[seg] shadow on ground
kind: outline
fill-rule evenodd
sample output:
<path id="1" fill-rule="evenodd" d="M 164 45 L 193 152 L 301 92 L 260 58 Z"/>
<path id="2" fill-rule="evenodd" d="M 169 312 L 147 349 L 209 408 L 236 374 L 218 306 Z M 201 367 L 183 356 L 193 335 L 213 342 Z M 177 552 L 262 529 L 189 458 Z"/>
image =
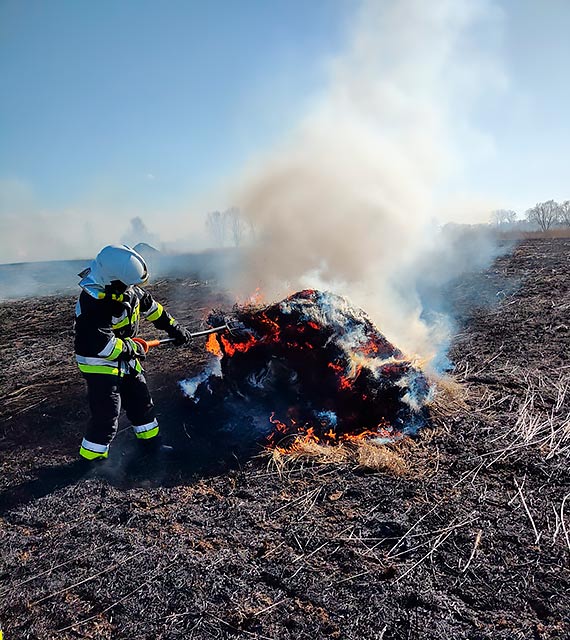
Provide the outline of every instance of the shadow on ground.
<path id="1" fill-rule="evenodd" d="M 172 455 L 145 455 L 129 427 L 121 429 L 112 443 L 108 459 L 88 463 L 78 458 L 59 464 L 40 464 L 29 472 L 33 476 L 0 492 L 0 515 L 18 507 L 26 505 L 66 487 L 87 480 L 98 479 L 117 488 L 126 490 L 135 487 L 167 487 L 192 484 L 201 479 L 222 474 L 232 469 L 240 468 L 246 461 L 263 450 L 263 436 L 245 418 L 241 425 L 227 420 L 226 414 L 221 409 L 217 419 L 210 409 L 204 412 L 194 412 L 189 426 L 188 401 L 182 400 L 164 416 L 160 417 L 162 442 L 173 447 Z M 70 442 L 68 454 L 73 457 L 73 449 L 78 447 L 78 442 Z"/>

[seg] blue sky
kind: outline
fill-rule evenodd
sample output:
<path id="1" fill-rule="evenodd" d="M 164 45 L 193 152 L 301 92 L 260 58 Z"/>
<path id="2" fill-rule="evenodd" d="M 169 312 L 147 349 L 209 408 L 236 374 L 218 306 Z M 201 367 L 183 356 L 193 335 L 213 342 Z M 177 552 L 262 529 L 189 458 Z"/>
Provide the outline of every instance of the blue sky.
<path id="1" fill-rule="evenodd" d="M 233 204 L 216 197 L 217 186 L 236 173 L 255 155 L 281 141 L 302 117 L 308 103 L 326 83 L 329 60 L 344 49 L 352 20 L 360 4 L 357 0 L 101 0 L 0 0 L 0 228 L 6 236 L 16 217 L 48 223 L 64 211 L 113 211 L 122 230 L 132 215 L 139 214 L 156 227 L 173 211 L 188 206 L 189 215 L 200 215 L 205 193 L 214 207 L 224 208 Z M 499 0 L 493 3 L 499 15 L 497 32 L 473 34 L 473 46 L 491 51 L 506 78 L 506 86 L 472 110 L 472 124 L 492 141 L 491 147 L 468 162 L 452 189 L 493 198 L 498 205 L 521 210 L 542 199 L 570 199 L 570 128 L 568 124 L 570 49 L 570 3 L 565 0 Z M 0 262 L 51 254 L 47 251 L 37 253 L 37 239 L 22 247 L 27 232 L 0 243 Z"/>
<path id="2" fill-rule="evenodd" d="M 496 194 L 502 199 L 504 207 L 523 211 L 537 202 L 551 199 L 570 200 L 570 164 L 567 159 L 570 146 L 570 130 L 567 107 L 570 103 L 570 84 L 567 77 L 570 63 L 570 3 L 566 0 L 506 0 L 497 4 L 504 12 L 498 61 L 503 65 L 508 84 L 504 93 L 489 100 L 489 108 L 479 115 L 478 123 L 481 129 L 490 133 L 495 140 L 496 152 L 486 163 L 477 168 L 477 174 L 465 179 L 474 189 Z"/>
<path id="3" fill-rule="evenodd" d="M 0 176 L 22 180 L 32 185 L 38 197 L 49 206 L 63 206 L 91 191 L 108 190 L 124 198 L 134 190 L 145 203 L 164 204 L 200 189 L 234 167 L 257 146 L 268 143 L 295 114 L 295 103 L 279 109 L 279 95 L 267 95 L 268 90 L 301 100 L 319 81 L 321 56 L 338 47 L 342 32 L 343 7 L 335 0 L 308 2 L 296 0 L 191 1 L 150 2 L 143 0 L 21 2 L 8 0 L 0 3 L 0 72 L 1 82 L 0 121 L 2 144 Z"/>

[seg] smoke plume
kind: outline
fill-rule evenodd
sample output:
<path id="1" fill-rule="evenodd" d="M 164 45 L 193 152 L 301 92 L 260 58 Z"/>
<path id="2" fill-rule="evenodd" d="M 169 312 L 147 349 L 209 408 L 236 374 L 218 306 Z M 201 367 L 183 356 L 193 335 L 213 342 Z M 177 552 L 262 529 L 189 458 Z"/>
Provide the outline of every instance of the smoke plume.
<path id="1" fill-rule="evenodd" d="M 445 208 L 457 222 L 472 221 L 473 201 L 468 200 L 467 215 L 443 197 L 461 170 L 464 156 L 456 148 L 467 141 L 480 148 L 486 139 L 469 125 L 472 108 L 485 91 L 494 90 L 502 80 L 492 60 L 477 52 L 477 33 L 495 32 L 500 23 L 500 13 L 489 3 L 479 0 L 399 0 L 391 2 L 364 2 L 353 28 L 346 52 L 330 62 L 330 83 L 288 140 L 248 169 L 234 197 L 255 230 L 256 241 L 247 251 L 239 285 L 245 292 L 260 286 L 273 299 L 303 287 L 327 288 L 344 294 L 371 314 L 384 332 L 404 350 L 430 359 L 445 336 L 440 322 L 425 320 L 416 284 L 420 263 L 425 270 L 426 256 L 446 255 L 446 264 L 452 266 L 443 279 L 473 266 L 479 267 L 494 254 L 489 246 L 473 257 L 476 265 L 450 259 L 439 228 Z"/>
<path id="2" fill-rule="evenodd" d="M 154 248 L 158 248 L 162 245 L 159 236 L 148 229 L 144 221 L 139 215 L 130 220 L 130 226 L 126 233 L 121 237 L 121 242 L 134 247 L 136 244 L 143 243 L 150 245 Z"/>

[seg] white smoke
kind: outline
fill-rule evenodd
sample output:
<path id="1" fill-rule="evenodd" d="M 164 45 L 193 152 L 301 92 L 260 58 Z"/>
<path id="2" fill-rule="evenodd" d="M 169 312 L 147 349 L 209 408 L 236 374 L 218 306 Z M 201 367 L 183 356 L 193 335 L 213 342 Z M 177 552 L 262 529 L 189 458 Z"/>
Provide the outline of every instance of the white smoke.
<path id="1" fill-rule="evenodd" d="M 453 183 L 468 169 L 471 156 L 479 157 L 493 147 L 493 141 L 471 123 L 482 98 L 497 92 L 505 81 L 495 53 L 502 29 L 502 13 L 493 0 L 364 0 L 353 25 L 345 52 L 329 62 L 329 82 L 288 141 L 251 165 L 226 203 L 237 204 L 250 221 L 257 241 L 246 254 L 239 286 L 247 294 L 260 286 L 269 297 L 277 298 L 303 287 L 327 288 L 346 295 L 374 318 L 381 330 L 403 350 L 429 357 L 446 336 L 446 321 L 422 317 L 423 301 L 418 293 L 418 272 L 425 276 L 433 261 L 445 256 L 445 270 L 437 268 L 440 280 L 482 264 L 493 255 L 490 246 L 481 246 L 478 254 L 465 256 L 460 242 L 451 250 L 439 233 L 439 224 L 450 218 L 470 223 L 479 210 L 485 218 L 495 204 L 453 191 Z M 61 212 L 45 211 L 24 186 L 0 184 L 0 257 L 2 262 L 93 256 L 103 245 L 119 241 L 137 211 L 99 200 Z M 156 212 L 148 217 L 151 230 L 158 228 L 166 249 L 196 249 L 205 246 L 203 217 L 181 207 L 180 211 Z M 194 205 L 192 210 L 199 213 L 207 208 Z M 427 274 L 434 287 L 435 276 Z"/>
<path id="2" fill-rule="evenodd" d="M 199 385 L 208 381 L 212 376 L 217 377 L 222 377 L 221 362 L 220 358 L 216 357 L 212 357 L 204 370 L 192 378 L 182 380 L 178 383 L 184 394 L 189 398 L 193 400 L 197 403 L 199 399 L 195 399 L 195 395 Z"/>
<path id="3" fill-rule="evenodd" d="M 439 242 L 436 216 L 451 208 L 457 221 L 465 221 L 465 216 L 441 197 L 463 166 L 464 155 L 456 150 L 463 142 L 478 150 L 492 143 L 470 126 L 471 110 L 481 96 L 501 85 L 502 77 L 492 56 L 475 46 L 479 37 L 489 41 L 500 27 L 501 13 L 486 0 L 397 0 L 389 2 L 377 1 L 364 2 L 355 24 L 347 51 L 330 64 L 330 83 L 288 141 L 248 169 L 234 197 L 255 229 L 257 240 L 246 255 L 244 288 L 252 290 L 259 285 L 270 297 L 278 297 L 302 287 L 328 288 L 345 295 L 372 315 L 380 328 L 404 350 L 432 358 L 439 328 L 420 319 L 422 308 L 414 289 L 414 273 L 419 260 Z M 466 209 L 472 215 L 473 201 Z"/>
<path id="4" fill-rule="evenodd" d="M 130 220 L 130 225 L 128 231 L 121 237 L 121 242 L 133 247 L 141 242 L 149 245 L 156 249 L 161 248 L 161 243 L 159 235 L 149 230 L 143 219 L 139 216 L 136 216 Z"/>
<path id="5" fill-rule="evenodd" d="M 54 210 L 43 206 L 31 186 L 24 181 L 0 179 L 0 263 L 86 258 L 94 255 L 104 245 L 119 241 L 120 235 L 124 230 L 121 219 L 126 217 L 106 208 L 84 203 L 80 206 Z"/>

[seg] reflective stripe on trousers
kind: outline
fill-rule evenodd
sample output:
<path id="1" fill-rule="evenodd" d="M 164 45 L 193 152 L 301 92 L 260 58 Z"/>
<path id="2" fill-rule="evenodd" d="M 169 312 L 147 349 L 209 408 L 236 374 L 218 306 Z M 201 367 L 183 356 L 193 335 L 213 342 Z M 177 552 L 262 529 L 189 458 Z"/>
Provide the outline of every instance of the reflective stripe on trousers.
<path id="1" fill-rule="evenodd" d="M 152 422 L 146 424 L 140 425 L 133 425 L 133 430 L 135 434 L 138 439 L 150 439 L 157 436 L 159 432 L 158 422 L 155 418 Z"/>
<path id="2" fill-rule="evenodd" d="M 82 457 L 86 459 L 91 460 L 108 457 L 109 447 L 108 445 L 103 445 L 89 441 L 85 437 L 82 441 L 79 453 Z"/>
<path id="3" fill-rule="evenodd" d="M 117 432 L 121 408 L 125 409 L 129 422 L 134 425 L 135 435 L 145 441 L 158 435 L 158 424 L 155 418 L 153 403 L 143 374 L 131 371 L 124 375 L 104 375 L 88 373 L 84 374 L 87 385 L 89 405 L 92 417 L 86 427 L 85 440 L 92 443 L 100 443 L 99 447 L 109 445 Z M 83 447 L 98 453 L 96 448 Z"/>

